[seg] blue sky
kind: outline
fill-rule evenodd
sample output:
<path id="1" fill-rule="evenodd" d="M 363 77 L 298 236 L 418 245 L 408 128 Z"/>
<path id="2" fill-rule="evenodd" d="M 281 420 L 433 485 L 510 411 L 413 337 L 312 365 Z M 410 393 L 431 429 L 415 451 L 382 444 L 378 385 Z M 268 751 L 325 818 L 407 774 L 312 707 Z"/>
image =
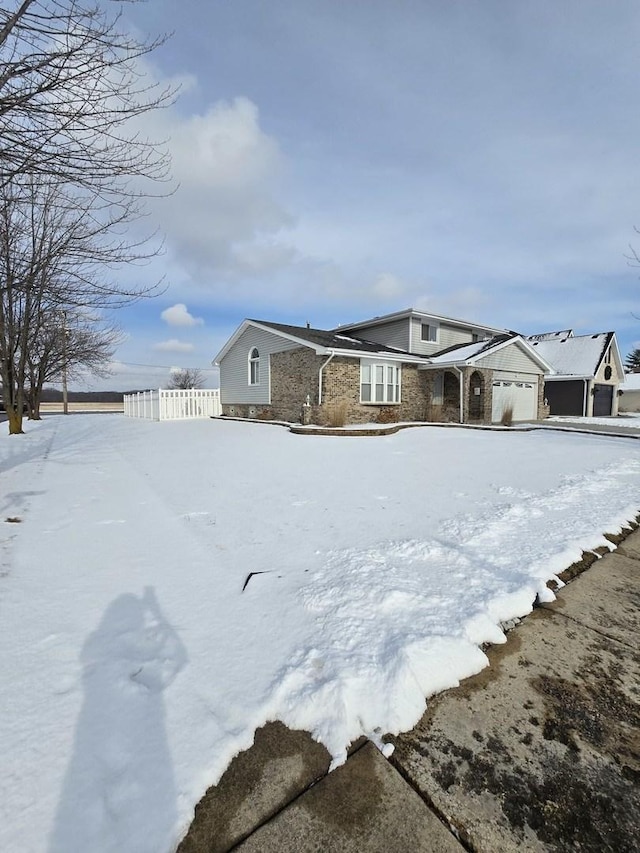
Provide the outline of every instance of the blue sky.
<path id="1" fill-rule="evenodd" d="M 535 0 L 408 0 L 352 2 L 341 0 L 180 0 L 154 0 L 125 9 L 128 23 L 142 33 L 174 32 L 168 43 L 151 57 L 150 76 L 183 85 L 174 107 L 146 119 L 145 132 L 169 140 L 177 189 L 172 196 L 149 203 L 150 219 L 165 235 L 165 254 L 134 274 L 140 282 L 164 275 L 166 292 L 118 312 L 116 318 L 128 338 L 118 351 L 114 375 L 88 387 L 123 389 L 164 385 L 171 366 L 210 367 L 210 360 L 245 316 L 324 328 L 410 307 L 530 333 L 569 327 L 580 333 L 616 329 L 623 354 L 640 342 L 639 271 L 627 262 L 630 243 L 640 250 L 640 171 L 638 167 L 640 51 L 640 5 L 630 0 Z M 215 385 L 214 371 L 204 372 Z"/>

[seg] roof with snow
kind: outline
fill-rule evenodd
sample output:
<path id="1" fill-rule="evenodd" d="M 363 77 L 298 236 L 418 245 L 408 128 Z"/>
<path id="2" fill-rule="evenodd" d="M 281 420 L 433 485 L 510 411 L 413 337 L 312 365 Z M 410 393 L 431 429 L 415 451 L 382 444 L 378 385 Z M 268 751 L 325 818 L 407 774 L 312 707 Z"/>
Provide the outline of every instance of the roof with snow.
<path id="1" fill-rule="evenodd" d="M 480 341 L 467 344 L 460 344 L 454 345 L 435 354 L 430 357 L 431 364 L 440 364 L 459 363 L 468 361 L 488 352 L 505 343 L 518 337 L 513 333 L 495 336 L 487 341 Z"/>
<path id="2" fill-rule="evenodd" d="M 541 333 L 528 336 L 526 340 L 531 341 L 554 340 L 573 337 L 573 330 L 569 329 L 567 330 L 557 331 Z"/>
<path id="3" fill-rule="evenodd" d="M 432 365 L 443 367 L 450 365 L 472 365 L 481 360 L 484 356 L 498 351 L 509 346 L 514 345 L 527 354 L 533 362 L 538 364 L 544 373 L 553 373 L 553 368 L 543 356 L 532 347 L 530 343 L 514 332 L 494 336 L 488 341 L 480 341 L 469 344 L 454 345 L 431 356 L 430 361 Z"/>
<path id="4" fill-rule="evenodd" d="M 629 373 L 625 375 L 624 380 L 619 386 L 621 390 L 626 391 L 636 391 L 640 390 L 640 373 Z"/>
<path id="5" fill-rule="evenodd" d="M 614 336 L 614 332 L 604 332 L 591 335 L 569 336 L 561 338 L 540 338 L 536 335 L 527 339 L 530 346 L 552 365 L 557 374 L 587 377 L 595 375 L 604 355 Z"/>

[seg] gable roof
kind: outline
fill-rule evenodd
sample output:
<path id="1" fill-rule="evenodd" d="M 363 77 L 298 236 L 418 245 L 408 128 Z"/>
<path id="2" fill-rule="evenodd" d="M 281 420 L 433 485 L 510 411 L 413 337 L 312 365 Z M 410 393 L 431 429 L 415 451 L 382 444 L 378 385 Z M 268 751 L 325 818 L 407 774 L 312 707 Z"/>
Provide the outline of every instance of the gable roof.
<path id="1" fill-rule="evenodd" d="M 252 327 L 276 334 L 284 339 L 313 349 L 318 355 L 331 355 L 364 356 L 383 355 L 386 360 L 421 363 L 428 357 L 408 353 L 404 350 L 344 334 L 340 330 L 330 331 L 271 322 L 263 320 L 245 319 L 211 363 L 218 364 L 222 360 L 246 329 Z"/>
<path id="2" fill-rule="evenodd" d="M 531 336 L 528 340 L 531 346 L 552 365 L 557 375 L 567 375 L 581 377 L 591 377 L 595 375 L 609 346 L 613 340 L 615 353 L 618 360 L 619 356 L 614 332 L 604 332 L 590 335 L 586 335 L 548 338 L 547 337 Z"/>
<path id="3" fill-rule="evenodd" d="M 553 372 L 553 368 L 543 357 L 532 348 L 522 336 L 512 332 L 494 336 L 488 341 L 480 341 L 469 344 L 458 344 L 441 351 L 429 357 L 430 364 L 441 368 L 448 365 L 473 365 L 490 353 L 497 352 L 504 348 L 513 344 L 517 346 L 529 356 L 545 373 Z"/>
<path id="4" fill-rule="evenodd" d="M 438 322 L 448 323 L 465 328 L 481 330 L 491 333 L 500 334 L 505 332 L 506 330 L 468 321 L 425 312 L 412 308 L 408 308 L 400 311 L 374 317 L 368 320 L 352 323 L 342 324 L 333 331 L 351 330 L 369 327 L 388 323 L 407 318 L 414 317 L 421 320 L 430 320 Z"/>
<path id="5" fill-rule="evenodd" d="M 555 331 L 535 334 L 527 337 L 527 341 L 533 341 L 552 340 L 564 338 L 573 337 L 573 332 L 572 328 L 567 330 Z"/>
<path id="6" fill-rule="evenodd" d="M 475 358 L 479 355 L 495 348 L 500 344 L 517 337 L 516 333 L 504 333 L 506 334 L 497 335 L 487 340 L 468 343 L 456 344 L 432 354 L 430 358 L 433 362 L 441 363 L 465 361 L 471 358 Z"/>

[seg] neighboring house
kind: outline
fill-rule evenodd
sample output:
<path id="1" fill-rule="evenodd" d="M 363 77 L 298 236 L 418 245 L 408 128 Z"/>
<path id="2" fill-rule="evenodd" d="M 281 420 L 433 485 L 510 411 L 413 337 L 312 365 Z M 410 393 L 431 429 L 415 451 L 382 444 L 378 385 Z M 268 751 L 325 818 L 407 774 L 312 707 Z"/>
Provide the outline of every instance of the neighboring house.
<path id="1" fill-rule="evenodd" d="M 622 393 L 619 399 L 619 412 L 640 412 L 640 373 L 626 373 L 624 379 L 619 389 Z"/>
<path id="2" fill-rule="evenodd" d="M 297 421 L 306 416 L 316 423 L 326 423 L 334 407 L 345 405 L 347 422 L 446 420 L 485 423 L 500 420 L 506 407 L 514 410 L 514 419 L 528 420 L 544 417 L 543 377 L 552 368 L 522 337 L 512 332 L 409 309 L 329 331 L 256 320 L 245 320 L 213 361 L 220 366 L 220 385 L 223 414 Z"/>
<path id="3" fill-rule="evenodd" d="M 624 377 L 624 370 L 614 331 L 587 335 L 574 336 L 571 330 L 534 335 L 527 338 L 528 342 L 554 370 L 545 379 L 545 397 L 552 415 L 599 416 L 615 416 L 618 412 L 618 389 Z"/>

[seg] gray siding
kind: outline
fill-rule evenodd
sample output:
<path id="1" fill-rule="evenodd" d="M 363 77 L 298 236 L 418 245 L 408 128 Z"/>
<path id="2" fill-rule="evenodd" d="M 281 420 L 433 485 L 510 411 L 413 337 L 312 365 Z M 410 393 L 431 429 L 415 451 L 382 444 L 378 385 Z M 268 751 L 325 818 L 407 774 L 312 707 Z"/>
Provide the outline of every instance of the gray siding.
<path id="1" fill-rule="evenodd" d="M 433 342 L 427 342 L 421 341 L 421 326 L 423 322 L 429 323 L 428 319 L 412 318 L 412 344 L 411 351 L 416 354 L 423 355 L 430 355 L 452 346 L 457 345 L 471 343 L 473 339 L 473 331 L 449 324 L 442 323 L 438 324 L 435 321 L 429 325 L 438 325 L 437 341 Z M 478 334 L 482 335 L 482 331 L 478 330 Z"/>
<path id="2" fill-rule="evenodd" d="M 398 348 L 405 351 L 409 351 L 409 317 L 392 322 L 368 327 L 363 327 L 356 330 L 353 333 L 356 337 L 382 344 L 386 346 Z M 340 335 L 340 328 L 336 331 Z M 345 334 L 349 334 L 348 330 Z"/>
<path id="3" fill-rule="evenodd" d="M 541 374 L 537 374 L 517 371 L 497 371 L 499 370 L 493 372 L 493 379 L 506 381 L 536 383 L 541 379 Z"/>
<path id="4" fill-rule="evenodd" d="M 512 344 L 505 347 L 499 351 L 488 355 L 484 358 L 478 360 L 478 364 L 485 368 L 522 373 L 535 374 L 540 375 L 542 371 L 532 358 L 516 344 Z"/>
<path id="5" fill-rule="evenodd" d="M 220 382 L 221 404 L 245 403 L 250 404 L 270 404 L 270 354 L 295 348 L 300 345 L 276 335 L 250 326 L 242 334 L 220 363 Z M 257 347 L 260 355 L 260 385 L 249 386 L 248 354 L 253 347 Z"/>

